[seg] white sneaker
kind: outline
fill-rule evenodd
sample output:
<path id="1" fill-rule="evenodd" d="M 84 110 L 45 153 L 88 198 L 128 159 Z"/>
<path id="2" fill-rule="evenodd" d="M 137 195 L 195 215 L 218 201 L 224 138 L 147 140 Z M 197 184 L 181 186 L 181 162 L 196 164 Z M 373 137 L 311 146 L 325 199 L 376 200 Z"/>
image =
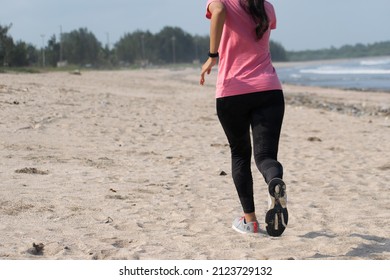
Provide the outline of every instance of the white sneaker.
<path id="1" fill-rule="evenodd" d="M 247 222 L 245 221 L 245 217 L 237 217 L 233 222 L 232 228 L 238 232 L 243 234 L 254 233 L 259 233 L 259 225 L 257 221 L 253 222 Z"/>

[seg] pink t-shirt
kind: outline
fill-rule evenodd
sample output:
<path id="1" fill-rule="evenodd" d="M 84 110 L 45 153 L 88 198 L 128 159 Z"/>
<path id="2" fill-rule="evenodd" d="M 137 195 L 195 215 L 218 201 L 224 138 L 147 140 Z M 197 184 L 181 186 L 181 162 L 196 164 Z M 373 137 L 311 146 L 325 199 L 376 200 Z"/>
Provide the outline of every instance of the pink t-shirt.
<path id="1" fill-rule="evenodd" d="M 252 93 L 256 92 L 282 89 L 282 87 L 272 63 L 269 47 L 269 41 L 271 29 L 276 29 L 276 16 L 273 6 L 269 2 L 265 1 L 265 6 L 269 22 L 269 29 L 263 36 L 261 40 L 257 40 L 255 32 L 256 25 L 253 19 L 244 9 L 241 5 L 239 0 L 208 0 L 206 17 L 210 19 L 211 14 L 208 8 L 210 3 L 215 2 L 221 2 L 225 5 L 226 13 L 226 18 L 220 45 L 218 50 L 220 55 L 218 67 L 218 76 L 216 88 L 216 98 Z"/>

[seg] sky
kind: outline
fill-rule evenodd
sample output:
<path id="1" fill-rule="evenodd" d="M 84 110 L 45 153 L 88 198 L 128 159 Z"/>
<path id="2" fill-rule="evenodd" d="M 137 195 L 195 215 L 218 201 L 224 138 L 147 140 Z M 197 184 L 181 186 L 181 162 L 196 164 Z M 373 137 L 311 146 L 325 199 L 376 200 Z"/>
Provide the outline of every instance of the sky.
<path id="1" fill-rule="evenodd" d="M 205 10 L 206 0 L 0 0 L 0 26 L 12 24 L 9 33 L 15 41 L 21 40 L 39 47 L 46 45 L 49 38 L 54 34 L 59 38 L 60 31 L 69 32 L 82 27 L 90 30 L 103 45 L 110 43 L 110 47 L 121 39 L 123 35 L 139 30 L 157 33 L 165 26 L 178 27 L 193 35 L 207 35 L 209 30 L 209 22 L 205 17 Z M 368 44 L 390 40 L 390 0 L 268 0 L 274 5 L 278 20 L 278 27 L 272 34 L 271 39 L 282 44 L 285 49 L 290 51 L 309 50 L 334 47 L 340 47 L 347 44 L 353 45 L 359 43 Z"/>

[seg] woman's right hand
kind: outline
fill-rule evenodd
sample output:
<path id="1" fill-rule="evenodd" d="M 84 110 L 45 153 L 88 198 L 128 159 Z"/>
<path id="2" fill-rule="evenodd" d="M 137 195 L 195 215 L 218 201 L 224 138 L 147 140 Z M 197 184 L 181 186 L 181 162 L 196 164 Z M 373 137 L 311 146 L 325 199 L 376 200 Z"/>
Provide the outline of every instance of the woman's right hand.
<path id="1" fill-rule="evenodd" d="M 216 65 L 217 63 L 217 58 L 213 58 L 209 57 L 207 61 L 203 64 L 201 73 L 200 84 L 201 85 L 203 86 L 205 82 L 205 75 L 207 72 L 208 76 L 211 72 L 212 67 Z"/>

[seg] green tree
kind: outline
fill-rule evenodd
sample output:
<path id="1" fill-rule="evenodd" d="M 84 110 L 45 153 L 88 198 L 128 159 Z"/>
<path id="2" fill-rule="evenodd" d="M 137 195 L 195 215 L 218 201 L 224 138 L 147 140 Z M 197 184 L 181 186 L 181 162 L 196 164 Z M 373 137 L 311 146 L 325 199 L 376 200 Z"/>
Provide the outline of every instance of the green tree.
<path id="1" fill-rule="evenodd" d="M 275 42 L 271 40 L 270 43 L 270 48 L 271 56 L 273 61 L 287 61 L 287 53 L 283 46 L 279 43 Z"/>
<path id="2" fill-rule="evenodd" d="M 49 40 L 48 43 L 48 45 L 45 50 L 46 62 L 49 65 L 53 67 L 55 67 L 60 59 L 60 44 L 61 43 L 57 42 L 56 37 L 54 34 Z"/>
<path id="3" fill-rule="evenodd" d="M 355 45 L 345 45 L 339 48 L 332 47 L 327 49 L 312 50 L 300 51 L 288 52 L 288 56 L 291 61 L 299 61 L 314 60 L 327 59 L 350 58 L 364 57 L 375 56 L 386 56 L 390 55 L 390 42 L 389 41 L 385 42 L 381 42 L 372 44 L 365 45 L 360 43 Z"/>
<path id="4" fill-rule="evenodd" d="M 155 48 L 153 41 L 154 40 L 153 35 L 149 32 L 136 31 L 132 33 L 126 33 L 118 42 L 115 47 L 116 54 L 119 60 L 123 63 L 128 63 L 133 64 L 137 62 L 144 61 L 155 62 L 155 57 L 156 57 L 153 53 Z"/>
<path id="5" fill-rule="evenodd" d="M 10 62 L 11 66 L 19 67 L 24 66 L 28 66 L 29 64 L 29 59 L 27 50 L 28 46 L 25 42 L 21 41 L 18 41 L 14 46 L 11 51 L 10 56 Z"/>
<path id="6" fill-rule="evenodd" d="M 11 37 L 7 34 L 10 29 L 13 25 L 11 24 L 7 26 L 0 26 L 0 66 L 6 66 L 11 64 L 11 54 L 12 50 L 14 47 L 14 43 L 12 37 Z"/>
<path id="7" fill-rule="evenodd" d="M 63 46 L 64 60 L 66 60 L 70 63 L 75 64 L 85 65 L 90 64 L 94 65 L 99 64 L 99 60 L 100 54 L 102 50 L 102 46 L 100 42 L 96 38 L 94 34 L 90 32 L 85 28 L 80 28 L 79 30 L 75 30 L 69 33 L 64 33 L 62 42 Z"/>
<path id="8" fill-rule="evenodd" d="M 195 58 L 196 48 L 193 39 L 191 35 L 185 32 L 181 28 L 175 27 L 165 27 L 156 35 L 156 39 L 158 47 L 159 53 L 159 57 L 163 63 L 192 62 Z"/>
<path id="9" fill-rule="evenodd" d="M 31 44 L 27 44 L 26 50 L 28 62 L 28 65 L 36 65 L 38 62 L 39 57 L 38 52 L 38 50 Z"/>
<path id="10" fill-rule="evenodd" d="M 209 36 L 201 36 L 197 35 L 193 37 L 193 44 L 195 49 L 194 58 L 194 59 L 200 61 L 198 62 L 203 62 L 207 57 L 208 52 L 209 48 Z"/>

